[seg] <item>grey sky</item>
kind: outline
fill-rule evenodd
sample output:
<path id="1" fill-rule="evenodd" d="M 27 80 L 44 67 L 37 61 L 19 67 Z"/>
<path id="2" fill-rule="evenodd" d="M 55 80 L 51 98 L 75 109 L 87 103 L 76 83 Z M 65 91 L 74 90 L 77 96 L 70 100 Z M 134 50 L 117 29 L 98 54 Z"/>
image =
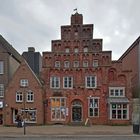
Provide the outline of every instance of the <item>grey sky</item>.
<path id="1" fill-rule="evenodd" d="M 51 51 L 51 40 L 60 39 L 60 25 L 70 25 L 70 16 L 74 13 L 72 9 L 77 8 L 79 13 L 83 14 L 84 22 L 86 24 L 94 24 L 94 38 L 103 38 L 103 50 L 111 50 L 113 59 L 118 59 L 124 52 L 137 38 L 140 34 L 140 19 L 139 15 L 140 11 L 140 0 L 0 0 L 0 34 L 11 44 L 12 44 L 15 49 L 21 53 L 27 50 L 28 47 L 35 47 L 36 51 L 40 51 L 41 53 L 44 51 Z"/>

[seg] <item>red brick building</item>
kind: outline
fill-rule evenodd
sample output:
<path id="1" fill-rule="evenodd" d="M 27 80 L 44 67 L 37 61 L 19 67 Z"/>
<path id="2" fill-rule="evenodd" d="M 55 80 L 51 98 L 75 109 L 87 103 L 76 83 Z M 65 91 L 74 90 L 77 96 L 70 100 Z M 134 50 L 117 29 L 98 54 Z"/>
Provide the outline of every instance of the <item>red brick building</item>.
<path id="1" fill-rule="evenodd" d="M 122 63 L 123 69 L 124 70 L 128 69 L 132 71 L 132 80 L 131 78 L 132 87 L 133 97 L 138 97 L 138 94 L 136 93 L 140 93 L 137 91 L 140 90 L 140 54 L 139 56 L 140 52 L 140 35 L 133 43 L 125 52 L 119 59 L 119 61 L 123 62 Z"/>
<path id="2" fill-rule="evenodd" d="M 21 62 L 22 58 L 21 60 L 21 55 L 14 49 L 12 45 L 10 45 L 0 34 L 0 125 L 3 124 L 4 115 L 3 114 L 4 109 L 5 105 L 4 106 L 5 100 L 5 89 L 7 88 L 8 84 L 12 78 L 15 72 L 19 66 Z"/>
<path id="3" fill-rule="evenodd" d="M 52 41 L 52 52 L 43 52 L 43 58 L 42 79 L 44 80 L 46 92 L 46 99 L 47 103 L 45 109 L 46 123 L 53 124 L 57 123 L 68 124 L 73 124 L 77 123 L 84 124 L 88 118 L 92 124 L 127 124 L 131 122 L 131 94 L 130 71 L 126 69 L 123 72 L 121 61 L 112 61 L 111 56 L 111 51 L 103 51 L 102 48 L 103 39 L 93 39 L 93 32 L 94 28 L 93 24 L 83 24 L 83 15 L 76 13 L 71 16 L 71 25 L 61 26 L 61 39 Z"/>
<path id="4" fill-rule="evenodd" d="M 5 100 L 4 119 L 4 125 L 15 125 L 17 116 L 21 116 L 19 117 L 26 120 L 24 121 L 29 124 L 33 124 L 37 125 L 44 124 L 44 111 L 43 98 L 44 94 L 43 90 L 42 85 L 39 80 L 36 76 L 32 70 L 24 60 L 23 61 L 15 73 L 11 81 L 6 89 Z"/>

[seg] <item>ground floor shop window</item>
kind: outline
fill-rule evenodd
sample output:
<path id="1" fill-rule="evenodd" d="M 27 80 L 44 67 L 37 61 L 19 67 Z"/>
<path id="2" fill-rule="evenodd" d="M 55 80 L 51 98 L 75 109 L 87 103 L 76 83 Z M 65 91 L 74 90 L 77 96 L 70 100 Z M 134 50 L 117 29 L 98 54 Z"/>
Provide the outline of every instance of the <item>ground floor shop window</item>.
<path id="1" fill-rule="evenodd" d="M 89 111 L 89 117 L 98 117 L 99 115 L 99 98 L 93 97 L 92 97 L 88 99 Z"/>
<path id="2" fill-rule="evenodd" d="M 66 98 L 58 97 L 53 97 L 55 98 L 51 98 L 51 120 L 56 121 L 64 121 L 66 118 Z"/>
<path id="3" fill-rule="evenodd" d="M 37 110 L 35 109 L 25 109 L 25 112 L 24 109 L 16 109 L 14 110 L 13 111 L 13 121 L 16 122 L 18 118 L 19 120 L 19 117 L 22 122 L 24 118 L 25 120 L 25 122 L 28 123 L 36 123 L 37 121 Z"/>
<path id="4" fill-rule="evenodd" d="M 117 103 L 119 104 L 113 103 L 111 104 L 110 105 L 110 119 L 119 119 L 117 120 L 121 119 L 119 120 L 123 119 L 121 120 L 127 120 L 129 115 L 128 116 L 129 112 L 128 114 L 129 110 L 129 108 L 128 104 L 123 104 Z"/>

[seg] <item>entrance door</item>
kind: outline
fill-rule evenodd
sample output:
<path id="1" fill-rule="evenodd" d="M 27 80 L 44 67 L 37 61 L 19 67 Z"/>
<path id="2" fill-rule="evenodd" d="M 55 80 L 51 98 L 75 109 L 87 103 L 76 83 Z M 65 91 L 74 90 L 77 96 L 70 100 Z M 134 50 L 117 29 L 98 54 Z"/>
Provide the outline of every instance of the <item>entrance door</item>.
<path id="1" fill-rule="evenodd" d="M 82 120 L 82 105 L 80 101 L 78 100 L 77 100 L 73 102 L 72 105 L 72 121 L 75 122 L 81 122 Z"/>

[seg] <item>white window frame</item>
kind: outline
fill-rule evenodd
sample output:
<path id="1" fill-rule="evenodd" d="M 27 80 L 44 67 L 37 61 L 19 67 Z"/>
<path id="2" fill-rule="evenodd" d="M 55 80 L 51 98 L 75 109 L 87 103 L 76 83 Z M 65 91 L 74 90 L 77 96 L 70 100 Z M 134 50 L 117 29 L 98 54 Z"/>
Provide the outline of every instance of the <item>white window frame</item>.
<path id="1" fill-rule="evenodd" d="M 0 97 L 4 97 L 4 84 L 0 84 Z"/>
<path id="2" fill-rule="evenodd" d="M 125 87 L 109 87 L 109 97 L 125 97 Z M 123 91 L 123 94 L 121 96 L 121 91 Z M 118 95 L 117 96 L 117 94 L 118 94 Z"/>
<path id="3" fill-rule="evenodd" d="M 29 90 L 26 95 L 26 101 L 29 102 L 34 102 L 34 95 L 33 91 Z"/>
<path id="4" fill-rule="evenodd" d="M 86 76 L 85 78 L 85 82 L 86 88 L 96 88 L 97 86 L 97 76 Z M 94 77 L 94 83 L 95 83 L 93 87 L 92 81 L 93 83 L 92 79 L 93 80 Z M 88 82 L 89 79 L 91 81 Z M 88 84 L 89 83 L 89 86 Z"/>
<path id="5" fill-rule="evenodd" d="M 79 49 L 78 48 L 74 48 L 74 53 L 78 53 L 79 51 Z"/>
<path id="6" fill-rule="evenodd" d="M 17 91 L 16 94 L 16 102 L 21 103 L 19 102 L 23 102 L 23 97 L 24 99 L 23 94 L 21 91 Z"/>
<path id="7" fill-rule="evenodd" d="M 88 47 L 84 47 L 84 53 L 87 53 L 88 51 Z"/>
<path id="8" fill-rule="evenodd" d="M 0 74 L 4 74 L 4 61 L 0 61 Z"/>
<path id="9" fill-rule="evenodd" d="M 65 68 L 69 68 L 70 66 L 70 62 L 68 61 L 64 61 L 64 66 Z"/>
<path id="10" fill-rule="evenodd" d="M 80 67 L 79 66 L 79 61 L 74 61 L 73 63 L 73 67 L 76 68 Z"/>
<path id="11" fill-rule="evenodd" d="M 55 61 L 55 68 L 60 68 L 60 61 Z"/>
<path id="12" fill-rule="evenodd" d="M 125 103 L 112 103 L 110 105 L 110 120 L 129 120 L 129 104 Z M 116 116 L 114 119 L 112 116 L 112 110 L 116 110 Z M 118 110 L 121 110 L 121 118 L 118 118 Z M 124 112 L 122 111 L 127 110 L 126 118 L 123 118 Z M 117 105 L 120 105 L 121 104 L 121 108 L 119 109 L 117 109 Z M 112 104 L 116 105 L 116 108 L 113 109 L 112 106 Z M 122 106 L 125 105 L 127 105 L 127 107 L 125 110 Z"/>
<path id="13" fill-rule="evenodd" d="M 28 79 L 21 79 L 20 82 L 20 86 L 23 87 L 27 87 L 29 84 Z"/>
<path id="14" fill-rule="evenodd" d="M 89 117 L 99 117 L 99 97 L 89 97 L 88 100 L 88 115 Z M 93 115 L 91 116 L 90 115 L 90 109 L 93 109 Z M 95 115 L 95 109 L 98 109 L 98 115 L 96 116 Z M 96 104 L 95 105 L 95 100 L 98 100 L 98 103 Z M 90 100 L 92 100 L 92 104 L 89 103 L 91 103 Z"/>
<path id="15" fill-rule="evenodd" d="M 53 75 L 50 79 L 50 87 L 53 89 L 59 89 L 60 87 L 60 77 L 54 76 Z M 53 85 L 54 83 L 54 87 Z"/>
<path id="16" fill-rule="evenodd" d="M 51 120 L 54 121 L 65 121 L 66 119 L 66 98 L 64 97 L 52 97 L 50 98 L 51 106 Z M 58 119 L 57 116 L 57 111 L 59 111 L 60 112 L 59 117 Z M 52 107 L 52 100 L 55 101 L 55 102 L 55 103 Z M 62 105 L 62 98 L 64 101 L 64 105 Z M 57 101 L 58 99 L 60 104 L 55 104 L 57 103 L 56 100 Z M 54 115 L 54 119 L 52 116 L 54 111 L 55 112 Z M 64 116 L 63 117 L 65 118 L 62 118 L 62 113 Z"/>
<path id="17" fill-rule="evenodd" d="M 71 76 L 65 76 L 67 77 L 63 77 L 63 88 L 66 89 L 72 89 L 73 87 L 73 77 Z M 66 85 L 67 85 L 67 86 L 66 87 Z"/>
<path id="18" fill-rule="evenodd" d="M 97 60 L 93 60 L 93 67 L 98 67 L 99 65 L 99 61 Z"/>
<path id="19" fill-rule="evenodd" d="M 65 48 L 65 53 L 70 53 L 70 48 Z"/>
<path id="20" fill-rule="evenodd" d="M 88 66 L 88 61 L 83 61 L 83 67 L 87 68 Z"/>

